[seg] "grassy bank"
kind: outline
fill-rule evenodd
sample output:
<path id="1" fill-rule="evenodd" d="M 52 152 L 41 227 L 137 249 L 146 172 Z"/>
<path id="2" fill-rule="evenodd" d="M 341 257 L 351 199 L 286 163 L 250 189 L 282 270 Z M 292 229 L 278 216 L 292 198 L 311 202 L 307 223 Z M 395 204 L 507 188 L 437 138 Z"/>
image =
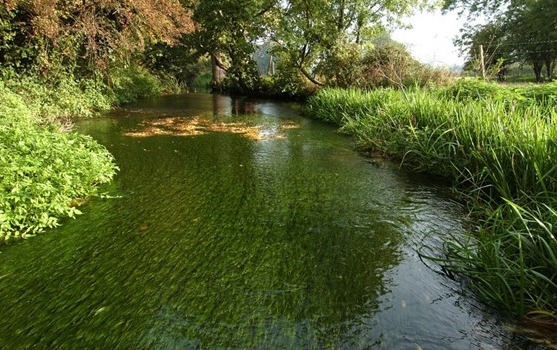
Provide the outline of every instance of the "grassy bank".
<path id="1" fill-rule="evenodd" d="M 111 82 L 105 83 L 93 80 L 77 80 L 70 77 L 52 78 L 22 77 L 5 71 L 0 80 L 0 165 L 0 244 L 11 238 L 23 238 L 42 232 L 46 229 L 59 225 L 61 217 L 73 217 L 81 212 L 75 206 L 84 199 L 98 194 L 98 185 L 110 181 L 117 170 L 113 157 L 105 148 L 90 138 L 70 131 L 72 118 L 89 117 L 116 105 L 149 95 L 160 93 L 162 86 L 157 79 L 138 66 L 116 71 Z"/>
<path id="2" fill-rule="evenodd" d="M 557 242 L 554 235 L 557 222 L 557 164 L 557 113 L 554 102 L 557 95 L 557 84 L 519 88 L 502 87 L 481 82 L 465 80 L 445 88 L 406 91 L 383 89 L 366 92 L 351 90 L 323 90 L 309 100 L 309 113 L 315 117 L 341 126 L 341 130 L 356 136 L 361 147 L 400 161 L 414 170 L 440 175 L 450 179 L 478 218 L 479 226 L 469 240 L 447 240 L 442 264 L 454 273 L 463 275 L 482 298 L 513 314 L 524 315 L 534 310 L 557 311 Z"/>

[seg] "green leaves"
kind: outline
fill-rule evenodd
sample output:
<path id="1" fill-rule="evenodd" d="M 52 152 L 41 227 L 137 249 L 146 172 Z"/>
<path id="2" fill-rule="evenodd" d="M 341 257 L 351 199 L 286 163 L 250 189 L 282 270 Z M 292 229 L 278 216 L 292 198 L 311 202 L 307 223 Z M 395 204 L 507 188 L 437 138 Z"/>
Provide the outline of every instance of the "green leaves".
<path id="1" fill-rule="evenodd" d="M 29 233 L 38 233 L 47 228 L 57 226 L 59 217 L 65 216 L 74 217 L 82 213 L 69 205 L 72 200 L 89 196 L 96 193 L 95 183 L 101 183 L 110 180 L 115 170 L 112 157 L 104 148 L 87 137 L 75 134 L 54 133 L 39 127 L 24 127 L 16 125 L 9 128 L 0 128 L 0 147 L 3 155 L 0 159 L 0 239 L 7 239 L 13 236 L 24 236 Z"/>
<path id="2" fill-rule="evenodd" d="M 231 89 L 242 92 L 255 89 L 259 83 L 259 76 L 256 70 L 256 65 L 253 59 L 254 47 L 257 41 L 266 36 L 265 29 L 272 19 L 271 13 L 275 8 L 275 1 L 261 0 L 227 0 L 225 1 L 197 1 L 193 7 L 193 18 L 198 25 L 195 32 L 185 36 L 184 41 L 186 46 L 196 48 L 199 55 L 208 55 L 220 63 L 221 67 L 227 71 L 227 83 Z M 215 87 L 222 82 L 213 75 Z"/>
<path id="3" fill-rule="evenodd" d="M 274 59 L 278 64 L 278 74 L 274 80 L 285 91 L 293 91 L 309 82 L 318 86 L 322 85 L 345 86 L 359 72 L 352 62 L 357 62 L 362 51 L 370 45 L 371 39 L 384 32 L 388 24 L 395 22 L 402 16 L 410 13 L 415 9 L 433 2 L 429 0 L 382 0 L 371 2 L 364 0 L 291 0 L 287 1 L 265 0 L 228 0 L 226 1 L 197 1 L 192 7 L 194 20 L 198 23 L 198 29 L 184 40 L 185 46 L 196 47 L 199 53 L 211 55 L 213 59 L 213 83 L 221 83 L 216 66 L 226 70 L 228 87 L 234 90 L 253 90 L 269 80 L 261 82 L 253 60 L 254 46 L 266 47 L 264 51 L 270 56 L 267 60 Z"/>
<path id="4" fill-rule="evenodd" d="M 90 96 L 103 96 L 97 91 L 92 94 L 93 88 L 89 87 L 83 92 L 75 83 L 62 82 L 58 89 L 50 89 L 36 81 L 23 84 L 9 81 L 10 88 L 0 81 L 0 95 L 7 97 L 0 101 L 0 241 L 15 237 L 24 237 L 42 232 L 46 228 L 57 227 L 59 218 L 66 216 L 73 217 L 80 214 L 79 210 L 69 205 L 75 199 L 88 197 L 97 193 L 96 185 L 110 181 L 116 170 L 113 158 L 107 150 L 89 137 L 72 133 L 63 133 L 48 124 L 63 114 L 80 114 L 82 110 L 91 113 L 92 106 L 97 102 L 91 101 Z M 35 86 L 36 90 L 30 91 Z"/>

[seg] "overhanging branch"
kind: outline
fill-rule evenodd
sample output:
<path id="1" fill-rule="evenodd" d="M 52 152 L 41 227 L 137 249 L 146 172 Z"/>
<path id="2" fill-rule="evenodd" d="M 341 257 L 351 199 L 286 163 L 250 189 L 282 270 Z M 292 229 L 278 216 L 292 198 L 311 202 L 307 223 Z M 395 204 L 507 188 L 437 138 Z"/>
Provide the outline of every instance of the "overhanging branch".
<path id="1" fill-rule="evenodd" d="M 320 86 L 324 86 L 325 84 L 318 81 L 309 74 L 304 68 L 300 66 L 299 69 L 302 74 L 311 82 L 316 85 Z"/>

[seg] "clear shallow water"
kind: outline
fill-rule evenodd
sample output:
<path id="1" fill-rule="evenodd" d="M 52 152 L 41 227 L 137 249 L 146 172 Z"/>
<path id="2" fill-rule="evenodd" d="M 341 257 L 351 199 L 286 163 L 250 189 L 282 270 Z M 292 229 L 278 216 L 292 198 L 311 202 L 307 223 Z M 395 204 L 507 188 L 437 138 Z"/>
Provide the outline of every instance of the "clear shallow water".
<path id="1" fill-rule="evenodd" d="M 116 112 L 107 118 L 80 122 L 76 127 L 106 145 L 116 158 L 121 170 L 114 182 L 104 189 L 111 198 L 93 200 L 82 208 L 85 214 L 46 234 L 24 242 L 0 248 L 0 349 L 447 349 L 519 349 L 526 345 L 503 328 L 495 317 L 482 311 L 473 300 L 465 299 L 455 292 L 460 287 L 422 264 L 415 250 L 436 244 L 439 237 L 460 232 L 465 224 L 463 209 L 444 195 L 444 188 L 416 175 L 402 173 L 389 164 L 372 164 L 354 152 L 351 140 L 336 133 L 333 127 L 299 117 L 294 105 L 199 94 L 160 97 Z M 190 119 L 199 115 L 211 119 L 217 114 L 219 123 L 240 120 L 262 125 L 261 134 L 282 136 L 256 141 L 239 134 L 216 132 L 192 136 L 163 135 L 148 137 L 130 137 L 125 135 L 163 117 Z"/>

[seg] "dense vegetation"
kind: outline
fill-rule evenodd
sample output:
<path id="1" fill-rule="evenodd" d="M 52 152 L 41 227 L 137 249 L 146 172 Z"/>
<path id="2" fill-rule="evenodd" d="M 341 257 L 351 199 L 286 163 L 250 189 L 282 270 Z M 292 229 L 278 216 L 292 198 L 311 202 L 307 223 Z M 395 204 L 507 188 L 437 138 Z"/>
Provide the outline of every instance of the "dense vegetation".
<path id="1" fill-rule="evenodd" d="M 72 128 L 71 118 L 91 116 L 98 112 L 106 110 L 115 105 L 160 92 L 162 88 L 161 83 L 152 74 L 138 67 L 131 67 L 114 75 L 112 87 L 98 81 L 84 80 L 79 82 L 70 78 L 58 80 L 56 85 L 44 79 L 11 77 L 0 80 L 0 173 L 0 242 L 15 237 L 24 237 L 42 232 L 46 228 L 57 226 L 60 218 L 68 216 L 72 217 L 81 212 L 75 207 L 88 197 L 98 194 L 98 185 L 110 181 L 117 169 L 113 158 L 106 149 L 88 137 L 68 131 Z"/>
<path id="2" fill-rule="evenodd" d="M 0 81 L 0 93 L 3 98 L 0 108 L 0 203 L 0 239 L 7 239 L 11 237 L 26 237 L 58 224 L 58 218 L 64 216 L 72 216 L 80 212 L 69 203 L 79 198 L 84 198 L 95 193 L 94 185 L 108 181 L 114 173 L 115 169 L 112 158 L 105 149 L 87 137 L 71 133 L 60 132 L 53 126 L 45 126 L 39 125 L 51 119 L 75 113 L 89 112 L 96 102 L 101 109 L 108 102 L 86 94 L 79 100 L 74 96 L 81 96 L 81 90 L 71 84 L 52 91 L 42 88 L 40 84 L 33 82 L 22 82 L 16 86 L 8 86 Z M 44 116 L 40 120 L 37 116 Z"/>
<path id="3" fill-rule="evenodd" d="M 514 314 L 523 315 L 528 311 L 539 310 L 553 311 L 557 309 L 557 285 L 555 281 L 557 270 L 557 243 L 555 239 L 557 184 L 554 180 L 557 175 L 557 131 L 555 102 L 557 97 L 557 84 L 520 88 L 503 87 L 474 80 L 463 80 L 444 88 L 403 90 L 379 89 L 367 92 L 352 90 L 325 89 L 310 99 L 308 107 L 312 116 L 340 125 L 343 131 L 356 135 L 362 148 L 397 159 L 414 170 L 437 174 L 451 180 L 461 195 L 469 203 L 480 223 L 477 231 L 467 239 L 451 236 L 446 242 L 446 256 L 441 260 L 452 273 L 464 273 L 468 278 L 471 285 L 487 300 Z"/>
<path id="4" fill-rule="evenodd" d="M 398 21 L 401 16 L 412 13 L 416 8 L 423 8 L 435 2 L 427 0 L 400 0 L 388 1 L 340 0 L 280 1 L 254 0 L 244 1 L 230 0 L 226 1 L 192 1 L 187 4 L 197 25 L 192 32 L 181 37 L 182 46 L 169 48 L 164 45 L 157 45 L 148 57 L 149 64 L 179 78 L 183 82 L 191 79 L 183 68 L 189 66 L 195 70 L 200 57 L 210 61 L 212 87 L 240 94 L 258 94 L 289 97 L 306 97 L 322 86 L 348 87 L 356 81 L 370 86 L 391 84 L 389 74 L 401 71 L 404 80 L 424 81 L 440 74 L 412 60 L 406 49 L 389 40 L 388 26 Z M 364 75 L 373 76 L 370 80 Z"/>

